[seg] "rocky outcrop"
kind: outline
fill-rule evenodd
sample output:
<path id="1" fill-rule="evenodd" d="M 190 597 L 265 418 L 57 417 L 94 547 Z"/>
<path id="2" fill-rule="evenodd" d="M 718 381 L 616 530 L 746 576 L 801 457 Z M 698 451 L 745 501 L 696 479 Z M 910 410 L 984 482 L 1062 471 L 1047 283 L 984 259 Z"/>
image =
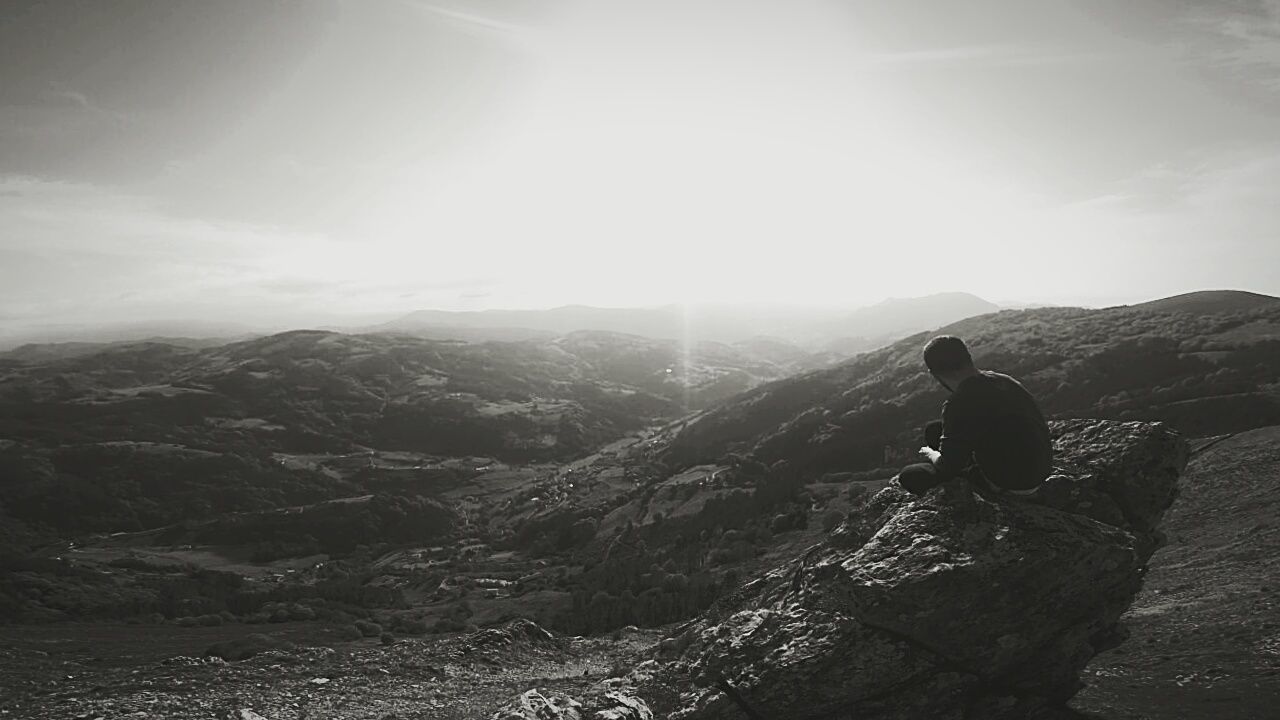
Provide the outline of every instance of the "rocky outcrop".
<path id="1" fill-rule="evenodd" d="M 791 563 L 753 581 L 682 631 L 679 655 L 644 662 L 623 678 L 612 678 L 581 698 L 546 700 L 586 718 L 664 717 L 684 720 L 750 717 L 825 718 L 1025 718 L 1064 704 L 1081 686 L 1079 675 L 1093 655 L 1116 644 L 1125 636 L 1118 620 L 1140 588 L 1147 561 L 1160 542 L 1158 521 L 1174 499 L 1177 478 L 1189 457 L 1185 441 L 1161 424 L 1083 420 L 1054 423 L 1059 471 L 1031 498 L 1012 497 L 953 480 L 916 499 L 894 485 L 867 499 L 825 541 Z M 514 710 L 503 718 L 543 717 Z"/>
<path id="2" fill-rule="evenodd" d="M 597 697 L 589 708 L 577 700 L 561 695 L 545 695 L 536 690 L 529 690 L 492 716 L 493 720 L 654 720 L 654 714 L 643 701 L 633 696 L 605 690 Z"/>

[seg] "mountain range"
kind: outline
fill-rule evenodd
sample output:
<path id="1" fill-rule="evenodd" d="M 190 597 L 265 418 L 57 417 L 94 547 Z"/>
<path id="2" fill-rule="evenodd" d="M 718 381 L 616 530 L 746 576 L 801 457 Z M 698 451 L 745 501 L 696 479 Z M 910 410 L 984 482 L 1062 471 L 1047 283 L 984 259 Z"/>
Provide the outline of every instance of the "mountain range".
<path id="1" fill-rule="evenodd" d="M 693 339 L 732 343 L 768 338 L 793 344 L 807 350 L 848 354 L 872 348 L 911 333 L 945 324 L 968 317 L 998 310 L 999 306 L 967 293 L 945 293 L 915 298 L 889 299 L 875 305 L 851 310 L 827 308 L 761 308 L 722 306 L 668 306 L 653 308 L 602 308 L 583 306 L 567 306 L 546 310 L 494 310 L 471 312 L 417 311 L 375 328 L 453 339 L 522 339 L 539 334 L 558 335 L 580 330 L 603 330 L 656 338 L 680 340 Z"/>
<path id="2" fill-rule="evenodd" d="M 602 331 L 684 342 L 718 342 L 730 344 L 764 339 L 793 345 L 807 353 L 823 353 L 831 359 L 873 348 L 906 335 L 974 315 L 999 310 L 999 306 L 967 293 L 945 293 L 923 297 L 886 300 L 876 305 L 854 309 L 827 307 L 770 307 L 695 305 L 671 305 L 648 308 L 609 308 L 574 305 L 541 310 L 502 310 L 462 311 L 420 310 L 385 322 L 353 326 L 325 325 L 320 329 L 359 334 L 392 332 L 434 339 L 474 342 L 542 340 L 579 331 Z M 86 327 L 68 326 L 48 328 L 24 341 L 19 336 L 0 337 L 21 356 L 52 358 L 91 351 L 103 344 L 150 341 L 195 347 L 264 335 L 249 324 L 171 321 Z"/>
<path id="3" fill-rule="evenodd" d="M 35 522 L 108 530 L 134 529 L 215 512 L 217 508 L 266 509 L 274 502 L 312 502 L 358 490 L 326 473 L 294 475 L 272 457 L 383 452 L 415 453 L 427 457 L 485 457 L 501 463 L 567 462 L 634 433 L 671 423 L 653 443 L 663 464 L 675 470 L 737 453 L 767 464 L 785 460 L 810 473 L 870 471 L 891 466 L 917 445 L 916 430 L 935 413 L 945 395 L 922 370 L 917 356 L 924 334 L 825 368 L 790 343 L 760 338 L 735 344 L 682 342 L 609 332 L 575 331 L 549 339 L 472 343 L 385 332 L 353 335 L 322 331 L 297 331 L 221 345 L 205 341 L 72 346 L 64 353 L 32 346 L 0 355 L 0 452 L 15 479 L 4 486 L 0 507 Z M 1214 292 L 1175 297 L 1154 304 L 1098 310 L 1051 308 L 994 312 L 943 327 L 970 340 L 979 364 L 1018 376 L 1053 416 L 1164 420 L 1196 437 L 1280 423 L 1280 300 L 1252 294 Z M 175 477 L 161 497 L 116 478 L 139 472 Z M 208 473 L 232 478 L 244 491 L 233 505 L 209 500 L 219 492 Z M 82 497 L 116 500 L 91 503 L 93 522 L 55 511 L 58 502 L 82 503 Z M 900 303 L 895 316 L 920 322 L 938 307 L 932 302 Z M 231 459 L 232 470 L 206 460 L 209 454 Z M 254 482 L 295 490 L 260 493 Z M 145 499 L 142 517 L 133 499 Z"/>

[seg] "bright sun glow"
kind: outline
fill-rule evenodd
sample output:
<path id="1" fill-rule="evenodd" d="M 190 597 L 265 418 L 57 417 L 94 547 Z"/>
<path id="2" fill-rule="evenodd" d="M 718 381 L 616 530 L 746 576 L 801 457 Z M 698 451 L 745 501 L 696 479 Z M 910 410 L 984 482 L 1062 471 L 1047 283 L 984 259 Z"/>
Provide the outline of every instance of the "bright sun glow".
<path id="1" fill-rule="evenodd" d="M 897 108 L 883 78 L 869 66 L 846 17 L 835 5 L 805 4 L 803 13 L 767 4 L 735 5 L 737 22 L 723 23 L 729 4 L 700 4 L 700 12 L 683 12 L 679 3 L 657 3 L 668 8 L 584 2 L 548 29 L 526 31 L 517 47 L 529 56 L 534 78 L 520 106 L 491 144 L 459 161 L 415 203 L 398 197 L 392 216 L 375 215 L 367 233 L 397 240 L 396 255 L 417 264 L 472 268 L 497 277 L 512 295 L 552 304 L 587 295 L 607 304 L 659 302 L 665 299 L 834 302 L 923 293 L 948 285 L 949 268 L 935 262 L 950 244 L 1014 240 L 1023 229 L 1009 189 L 995 187 L 936 148 Z M 999 279 L 1000 265 L 987 262 L 977 283 Z M 349 260 L 334 258 L 333 274 L 350 272 Z M 439 167 L 422 166 L 421 176 L 435 176 Z"/>
<path id="2" fill-rule="evenodd" d="M 1095 304 L 1138 300 L 1208 287 L 1277 291 L 1280 149 L 1275 94 L 1280 71 L 1280 34 L 1238 27 L 1232 14 L 1150 4 L 1020 3 L 1008 0 L 898 4 L 841 0 L 548 0 L 532 4 L 478 0 L 316 0 L 312 3 L 180 9 L 144 24 L 95 9 L 93 37 L 45 36 L 65 20 L 53 4 L 15 19 L 9 44 L 23 61 L 0 68 L 0 225 L 0 319 L 17 326 L 155 318 L 246 318 L 275 327 L 335 322 L 354 314 L 393 316 L 414 310 L 738 302 L 859 306 L 890 298 L 966 290 L 991 300 Z"/>

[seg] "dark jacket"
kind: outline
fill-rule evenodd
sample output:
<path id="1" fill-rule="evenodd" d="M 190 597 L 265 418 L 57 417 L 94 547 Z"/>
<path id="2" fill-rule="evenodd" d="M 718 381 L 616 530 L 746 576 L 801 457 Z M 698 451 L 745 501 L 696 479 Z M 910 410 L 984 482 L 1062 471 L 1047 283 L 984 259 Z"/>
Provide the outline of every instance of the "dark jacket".
<path id="1" fill-rule="evenodd" d="M 975 464 L 990 483 L 1008 490 L 1028 490 L 1036 487 L 1052 472 L 1052 443 L 1046 422 L 1034 399 L 1018 381 L 1001 373 L 982 371 L 979 375 L 968 378 L 961 382 L 943 408 L 943 426 L 937 470 L 942 479 L 953 477 Z"/>

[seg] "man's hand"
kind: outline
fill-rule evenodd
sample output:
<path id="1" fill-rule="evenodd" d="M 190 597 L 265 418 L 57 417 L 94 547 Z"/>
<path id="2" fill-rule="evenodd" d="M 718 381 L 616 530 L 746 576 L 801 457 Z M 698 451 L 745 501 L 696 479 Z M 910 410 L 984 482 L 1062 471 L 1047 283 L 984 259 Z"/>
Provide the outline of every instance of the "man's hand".
<path id="1" fill-rule="evenodd" d="M 919 454 L 925 457 L 931 462 L 936 464 L 941 457 L 941 453 L 938 451 L 926 446 L 919 447 Z"/>

